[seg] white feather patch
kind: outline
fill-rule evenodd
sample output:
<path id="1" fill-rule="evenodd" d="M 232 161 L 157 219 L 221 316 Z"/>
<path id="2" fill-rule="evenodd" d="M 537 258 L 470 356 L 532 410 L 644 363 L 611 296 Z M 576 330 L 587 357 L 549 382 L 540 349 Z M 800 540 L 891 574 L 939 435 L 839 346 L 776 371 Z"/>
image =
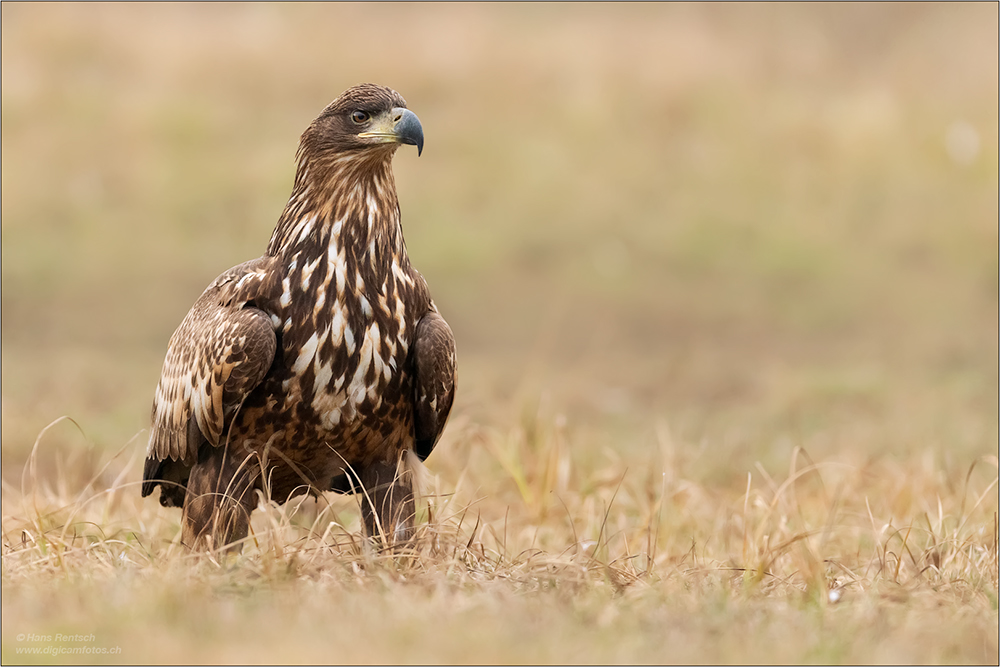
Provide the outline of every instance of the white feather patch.
<path id="1" fill-rule="evenodd" d="M 300 224 L 300 228 L 297 241 L 302 242 L 305 240 L 312 230 L 312 226 L 316 219 L 316 215 L 314 213 L 312 216 L 303 220 Z"/>
<path id="2" fill-rule="evenodd" d="M 344 335 L 344 343 L 349 355 L 353 354 L 356 348 L 354 336 L 353 332 L 350 327 L 345 324 L 343 329 Z"/>
<path id="3" fill-rule="evenodd" d="M 299 355 L 292 367 L 292 371 L 297 375 L 302 373 L 312 361 L 314 357 L 318 343 L 318 335 L 314 332 L 299 351 Z"/>
<path id="4" fill-rule="evenodd" d="M 304 292 L 308 290 L 312 275 L 320 260 L 320 257 L 316 257 L 313 261 L 306 264 L 302 270 L 301 287 Z"/>

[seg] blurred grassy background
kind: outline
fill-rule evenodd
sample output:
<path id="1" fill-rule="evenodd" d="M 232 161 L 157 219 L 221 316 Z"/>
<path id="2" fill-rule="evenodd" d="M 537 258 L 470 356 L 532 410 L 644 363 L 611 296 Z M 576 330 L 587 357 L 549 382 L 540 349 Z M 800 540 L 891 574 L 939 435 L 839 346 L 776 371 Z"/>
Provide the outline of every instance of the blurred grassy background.
<path id="1" fill-rule="evenodd" d="M 998 317 L 997 4 L 846 5 L 252 5 L 4 4 L 2 8 L 2 424 L 4 479 L 15 476 L 40 430 L 60 415 L 71 415 L 98 449 L 144 448 L 149 406 L 168 337 L 205 285 L 224 269 L 261 254 L 291 187 L 297 136 L 325 104 L 349 85 L 368 80 L 397 88 L 422 120 L 428 140 L 423 157 L 401 150 L 395 162 L 408 247 L 458 340 L 461 378 L 454 419 L 491 427 L 539 410 L 566 415 L 578 456 L 645 457 L 665 423 L 684 444 L 693 476 L 738 484 L 755 461 L 783 470 L 794 445 L 804 445 L 815 459 L 861 460 L 926 452 L 934 464 L 961 468 L 997 447 Z M 46 452 L 79 445 L 81 436 L 61 426 L 46 436 Z M 454 437 L 429 461 L 467 455 L 470 444 Z"/>

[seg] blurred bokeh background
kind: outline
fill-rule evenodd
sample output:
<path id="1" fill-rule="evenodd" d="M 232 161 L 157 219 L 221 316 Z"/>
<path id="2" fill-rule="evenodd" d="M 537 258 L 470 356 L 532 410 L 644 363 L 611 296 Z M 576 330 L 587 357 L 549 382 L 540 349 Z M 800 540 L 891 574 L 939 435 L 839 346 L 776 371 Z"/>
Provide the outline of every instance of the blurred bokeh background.
<path id="1" fill-rule="evenodd" d="M 2 11 L 2 426 L 4 479 L 15 478 L 42 428 L 63 414 L 74 418 L 84 434 L 63 423 L 44 436 L 47 453 L 91 443 L 97 451 L 144 450 L 149 407 L 168 338 L 203 288 L 224 269 L 261 254 L 291 188 L 298 135 L 326 104 L 348 86 L 370 80 L 399 90 L 426 128 L 425 154 L 403 149 L 394 159 L 408 249 L 458 340 L 460 373 L 454 432 L 508 425 L 526 413 L 544 413 L 571 431 L 577 455 L 632 457 L 661 441 L 665 429 L 683 446 L 696 475 L 740 478 L 755 461 L 784 466 L 794 445 L 804 445 L 814 458 L 930 453 L 926 465 L 962 465 L 996 449 L 998 410 L 998 8 L 995 3 L 794 5 L 420 4 L 3 4 Z M 456 457 L 470 445 L 454 435 L 443 450 Z"/>

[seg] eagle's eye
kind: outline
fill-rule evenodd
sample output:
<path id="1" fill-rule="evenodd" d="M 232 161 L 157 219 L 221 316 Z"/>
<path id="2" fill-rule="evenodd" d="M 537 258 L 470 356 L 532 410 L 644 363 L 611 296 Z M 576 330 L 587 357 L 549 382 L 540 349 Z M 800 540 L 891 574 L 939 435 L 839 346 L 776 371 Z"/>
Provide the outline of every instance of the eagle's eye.
<path id="1" fill-rule="evenodd" d="M 370 119 L 370 114 L 364 111 L 358 110 L 352 112 L 351 117 L 352 121 L 356 124 L 362 124 L 366 122 Z"/>

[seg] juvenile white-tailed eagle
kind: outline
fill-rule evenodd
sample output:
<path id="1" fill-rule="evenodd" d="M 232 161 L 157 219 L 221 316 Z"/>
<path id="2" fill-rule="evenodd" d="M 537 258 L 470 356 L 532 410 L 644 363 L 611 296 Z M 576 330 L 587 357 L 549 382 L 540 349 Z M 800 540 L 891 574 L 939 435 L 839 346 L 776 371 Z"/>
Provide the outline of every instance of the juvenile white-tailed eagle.
<path id="1" fill-rule="evenodd" d="M 410 450 L 422 460 L 432 453 L 453 403 L 456 361 L 453 334 L 432 301 L 424 278 L 411 266 L 404 243 L 391 160 L 400 143 L 423 147 L 422 125 L 400 95 L 389 88 L 363 83 L 344 92 L 311 123 L 300 139 L 294 188 L 263 256 L 227 270 L 206 289 L 171 337 L 152 407 L 152 425 L 141 495 L 146 496 L 161 485 L 161 505 L 183 508 L 183 541 L 190 546 L 220 546 L 245 538 L 258 489 L 280 503 L 299 492 L 361 491 L 366 532 L 399 541 L 412 533 L 414 507 L 412 476 L 405 462 Z"/>

